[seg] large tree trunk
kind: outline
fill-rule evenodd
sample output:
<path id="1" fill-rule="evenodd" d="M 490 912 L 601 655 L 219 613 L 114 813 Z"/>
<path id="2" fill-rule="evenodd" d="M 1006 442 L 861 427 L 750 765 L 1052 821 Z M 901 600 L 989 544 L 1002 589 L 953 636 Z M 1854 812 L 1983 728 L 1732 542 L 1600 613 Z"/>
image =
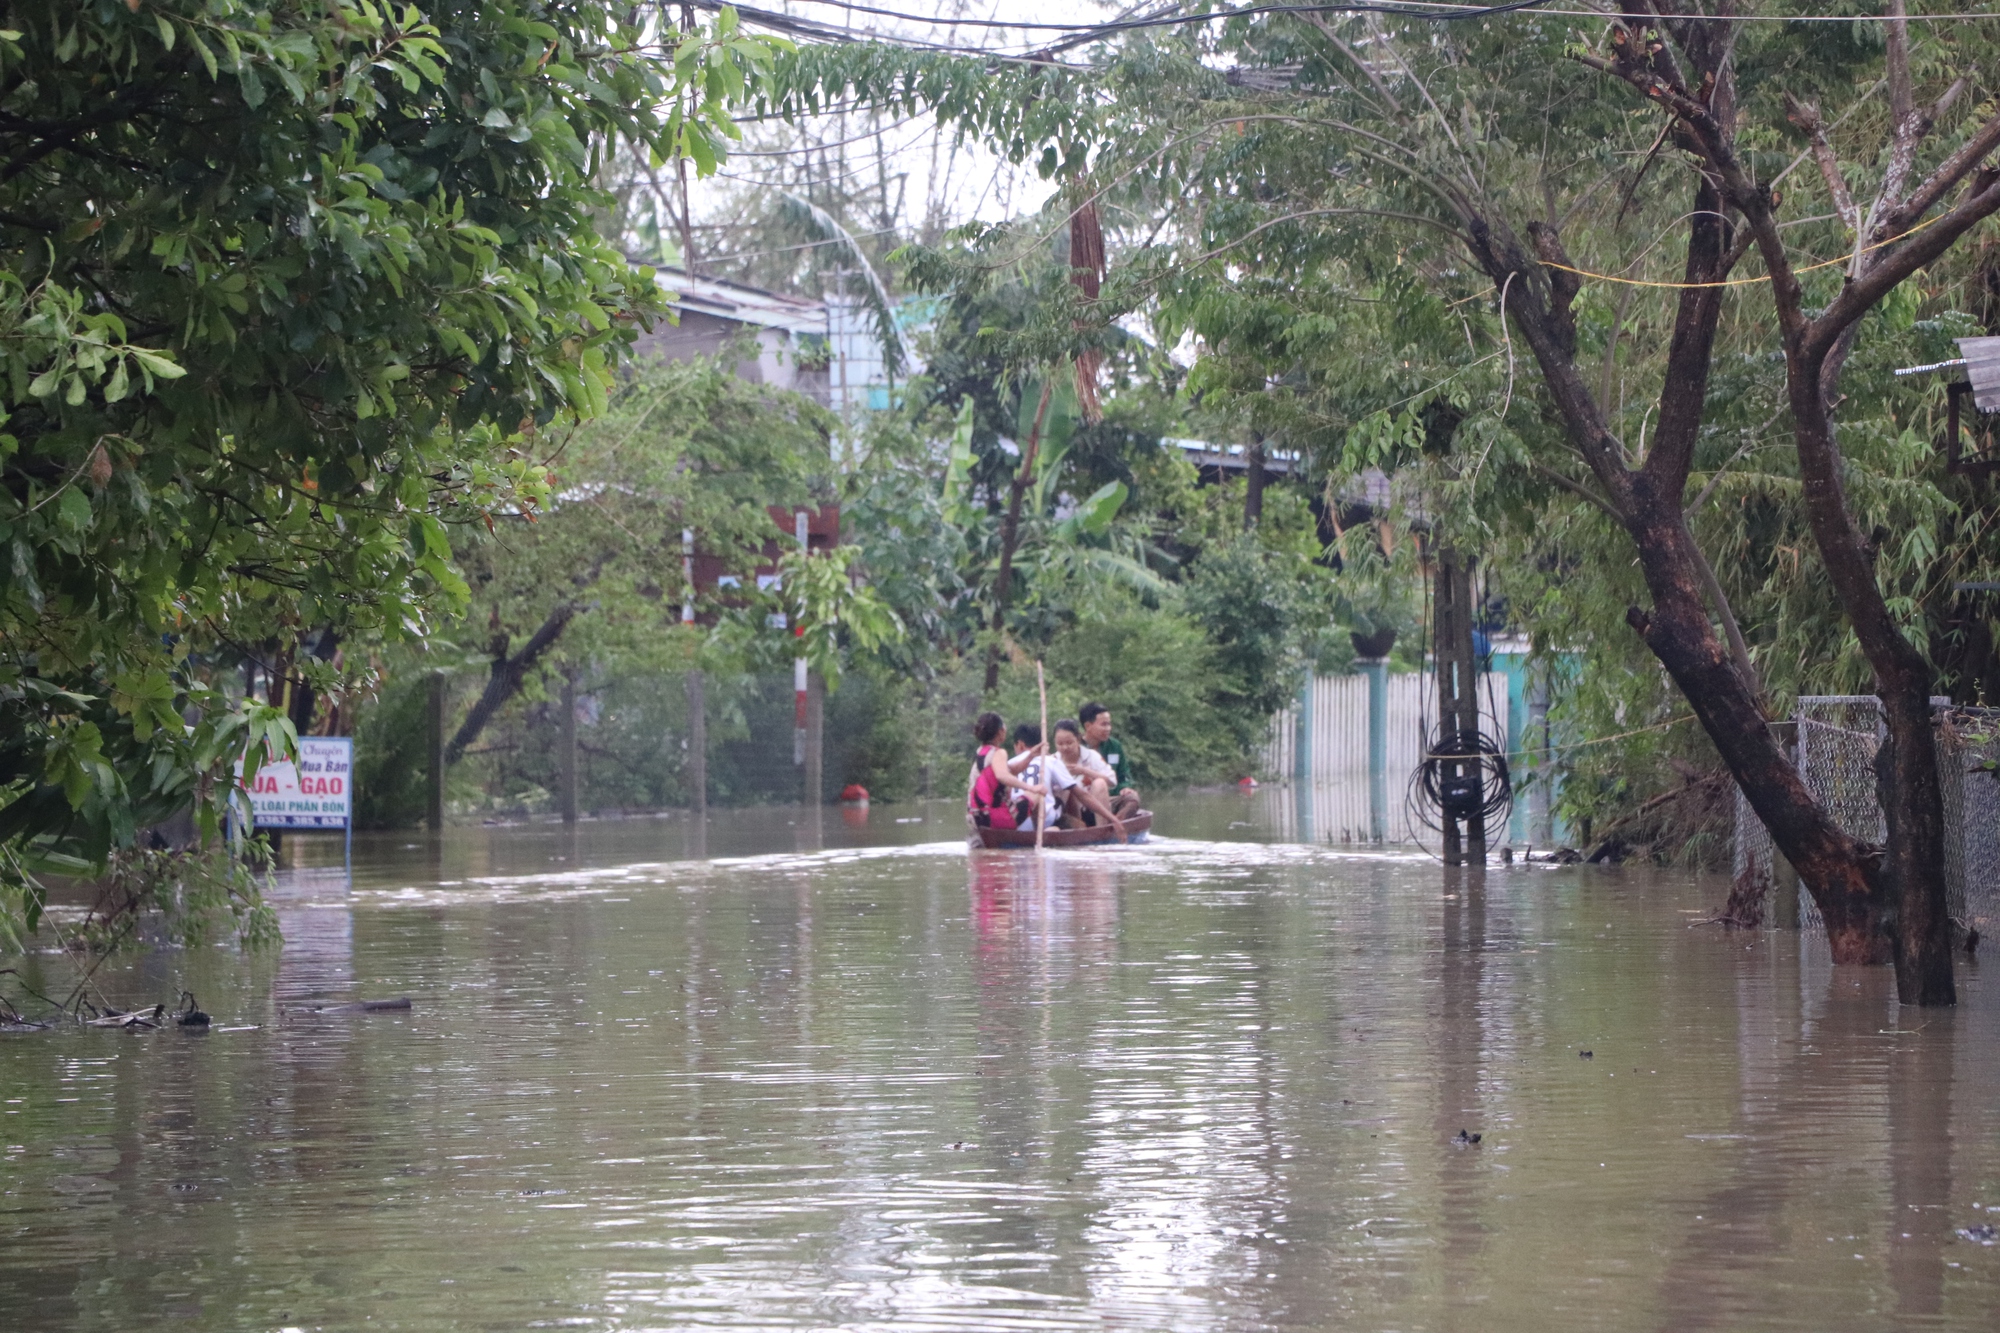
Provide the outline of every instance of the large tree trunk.
<path id="1" fill-rule="evenodd" d="M 1651 519 L 1629 525 L 1653 602 L 1650 612 L 1632 608 L 1627 616 L 1688 701 L 1715 748 L 1772 838 L 1812 891 L 1824 917 L 1833 958 L 1844 963 L 1889 963 L 1887 897 L 1880 891 L 1873 872 L 1877 854 L 1838 828 L 1814 799 L 1769 723 L 1761 698 L 1749 688 L 1710 621 L 1690 535 L 1675 503 L 1650 505 Z"/>
<path id="2" fill-rule="evenodd" d="M 1029 439 L 1022 448 L 1022 461 L 1010 484 L 1008 509 L 1002 523 L 1000 559 L 995 584 L 995 608 L 992 624 L 994 640 L 989 649 L 984 681 L 984 693 L 990 696 L 997 687 L 1000 663 L 1002 659 L 1005 622 L 1011 591 L 1013 559 L 1017 548 L 1020 516 L 1026 490 L 1032 479 L 1041 433 L 1051 394 L 1052 383 L 1045 375 Z"/>
<path id="3" fill-rule="evenodd" d="M 1833 420 L 1838 380 L 1863 317 L 1900 283 L 1941 255 L 1975 225 L 2000 209 L 2000 173 L 1978 166 L 2000 139 L 2000 117 L 1993 117 L 1919 185 L 1909 185 L 1917 146 L 1957 94 L 1950 90 L 1929 113 L 1915 108 L 1902 3 L 1897 0 L 1884 27 L 1891 138 L 1878 194 L 1866 210 L 1855 204 L 1816 107 L 1792 103 L 1792 120 L 1807 133 L 1835 206 L 1855 233 L 1856 248 L 1841 292 L 1826 308 L 1810 314 L 1778 225 L 1772 192 L 1755 180 L 1734 152 L 1732 116 L 1717 113 L 1629 41 L 1618 44 L 1617 72 L 1666 104 L 1750 231 L 1770 274 L 1769 288 L 1783 337 L 1788 393 L 1808 521 L 1831 585 L 1873 670 L 1889 733 L 1875 763 L 1887 837 L 1885 854 L 1865 858 L 1861 868 L 1870 885 L 1876 956 L 1886 951 L 1896 965 L 1899 997 L 1906 1003 L 1938 1005 L 1955 1003 L 1944 869 L 1942 796 L 1930 702 L 1933 675 L 1929 662 L 1902 631 L 1876 579 L 1872 552 L 1853 521 L 1842 482 L 1844 465 Z M 1969 182 L 1958 203 L 1917 230 L 1918 221 L 1963 182 Z M 1823 889 L 1794 861 L 1826 912 Z"/>
<path id="4" fill-rule="evenodd" d="M 1610 59 L 1578 58 L 1620 78 L 1671 116 L 1670 133 L 1704 177 L 1690 221 L 1687 271 L 1661 401 L 1659 443 L 1637 471 L 1628 470 L 1574 369 L 1575 327 L 1567 306 L 1578 281 L 1556 254 L 1553 234 L 1536 236 L 1544 268 L 1536 275 L 1503 230 L 1466 208 L 1474 249 L 1528 335 L 1572 438 L 1607 494 L 1593 498 L 1617 515 L 1635 541 L 1655 608 L 1629 614 L 1688 698 L 1752 805 L 1819 905 L 1836 962 L 1895 962 L 1899 997 L 1908 1004 L 1950 1004 L 1955 1000 L 1945 903 L 1941 788 L 1929 701 L 1933 672 L 1892 616 L 1846 502 L 1832 415 L 1838 377 L 1860 321 L 1884 296 L 2000 207 L 2000 173 L 1979 165 L 2000 143 L 2000 116 L 1990 117 L 1919 184 L 1910 184 L 1918 144 L 1965 87 L 1961 79 L 1927 112 L 1914 104 L 1903 5 L 1894 0 L 1884 28 L 1891 139 L 1879 191 L 1866 210 L 1856 204 L 1816 108 L 1792 103 L 1792 119 L 1808 136 L 1835 205 L 1856 236 L 1845 286 L 1828 307 L 1809 315 L 1778 226 L 1774 194 L 1736 156 L 1731 24 L 1707 20 L 1631 16 L 1613 26 Z M 1725 663 L 1697 591 L 1703 566 L 1681 513 L 1689 453 L 1704 407 L 1720 281 L 1752 241 L 1765 262 L 1786 358 L 1788 396 L 1808 518 L 1829 578 L 1874 672 L 1889 731 L 1875 766 L 1888 835 L 1886 852 L 1844 835 L 1808 795 L 1770 733 L 1751 682 Z M 1917 225 L 1963 183 L 1958 204 Z M 1743 244 L 1730 243 L 1730 216 L 1748 228 Z"/>
<path id="5" fill-rule="evenodd" d="M 1737 257 L 1716 183 L 1707 177 L 1698 184 L 1691 212 L 1686 277 L 1671 338 L 1654 442 L 1640 466 L 1630 466 L 1577 365 L 1575 325 L 1570 305 L 1578 282 L 1553 230 L 1534 228 L 1538 264 L 1501 223 L 1476 216 L 1469 220 L 1475 255 L 1506 297 L 1506 312 L 1526 337 L 1574 446 L 1599 481 L 1601 494 L 1570 482 L 1608 512 L 1632 538 L 1652 603 L 1650 610 L 1630 608 L 1628 618 L 1693 707 L 1697 718 L 1760 818 L 1819 902 L 1836 962 L 1881 964 L 1893 957 L 1890 903 L 1877 877 L 1878 854 L 1843 832 L 1810 795 L 1771 726 L 1757 687 L 1743 675 L 1710 618 L 1702 558 L 1685 521 L 1684 496 L 1704 410 L 1721 307 L 1719 287 Z"/>
<path id="6" fill-rule="evenodd" d="M 1792 399 L 1808 518 L 1831 583 L 1872 666 L 1887 725 L 1887 737 L 1876 760 L 1878 794 L 1886 824 L 1886 853 L 1875 874 L 1884 891 L 1885 932 L 1893 938 L 1899 995 L 1913 1004 L 1950 1004 L 1955 1002 L 1945 876 L 1942 798 L 1931 704 L 1933 679 L 1929 663 L 1901 631 L 1882 596 L 1869 553 L 1850 516 L 1840 475 L 1842 463 L 1823 389 L 1822 364 L 1808 355 L 1792 357 Z"/>

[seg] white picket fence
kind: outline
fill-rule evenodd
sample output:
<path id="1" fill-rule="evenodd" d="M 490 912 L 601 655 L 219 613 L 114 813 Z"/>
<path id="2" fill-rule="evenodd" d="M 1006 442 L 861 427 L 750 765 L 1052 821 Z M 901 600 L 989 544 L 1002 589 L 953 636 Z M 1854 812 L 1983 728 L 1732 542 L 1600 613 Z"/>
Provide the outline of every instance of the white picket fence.
<path id="1" fill-rule="evenodd" d="M 1316 677 L 1310 682 L 1310 735 L 1300 737 L 1298 702 L 1274 714 L 1262 764 L 1266 776 L 1281 781 L 1294 781 L 1300 777 L 1298 746 L 1302 738 L 1310 749 L 1306 780 L 1318 781 L 1369 773 L 1369 681 L 1364 674 Z M 1421 761 L 1428 731 L 1435 727 L 1437 714 L 1436 681 L 1431 672 L 1387 674 L 1387 772 L 1392 782 L 1405 781 Z M 1481 676 L 1480 697 L 1483 730 L 1504 748 L 1512 749 L 1508 729 L 1508 682 L 1505 673 L 1489 672 Z"/>
<path id="2" fill-rule="evenodd" d="M 1315 838 L 1365 842 L 1370 826 L 1370 680 L 1366 674 L 1314 677 L 1306 688 L 1310 695 L 1273 716 L 1268 741 L 1262 759 L 1263 775 L 1274 783 L 1312 788 L 1299 816 L 1313 827 Z M 1385 837 L 1392 842 L 1428 841 L 1406 815 L 1405 797 L 1411 778 L 1421 762 L 1438 714 L 1435 676 L 1429 672 L 1385 674 L 1386 725 L 1383 782 L 1386 804 Z M 1505 750 L 1515 749 L 1508 731 L 1508 678 L 1503 672 L 1483 673 L 1479 686 L 1483 731 Z M 1309 725 L 1299 726 L 1302 708 Z"/>

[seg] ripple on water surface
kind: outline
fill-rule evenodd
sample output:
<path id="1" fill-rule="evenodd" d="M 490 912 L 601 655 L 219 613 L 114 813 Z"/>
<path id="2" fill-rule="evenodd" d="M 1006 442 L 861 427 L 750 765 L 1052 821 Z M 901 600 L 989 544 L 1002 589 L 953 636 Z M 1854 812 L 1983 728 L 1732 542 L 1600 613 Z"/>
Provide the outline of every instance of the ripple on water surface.
<path id="1" fill-rule="evenodd" d="M 357 872 L 291 871 L 277 893 L 288 942 L 281 955 L 244 959 L 224 949 L 117 959 L 102 974 L 108 995 L 132 1003 L 193 989 L 228 1032 L 13 1034 L 0 1048 L 0 1300 L 10 1329 L 530 1328 L 1381 1329 L 1992 1328 L 2000 1317 L 2000 1251 L 1977 1228 L 2000 1220 L 2000 1013 L 1971 969 L 1956 1012 L 1899 1016 L 1886 974 L 1833 969 L 1794 936 L 1690 928 L 1724 886 L 1602 868 L 1449 874 L 1420 856 L 1161 839 L 1143 847 L 1044 856 L 968 853 L 910 828 L 901 846 L 757 854 L 743 837 L 723 860 L 677 860 L 678 841 L 541 842 L 398 852 Z M 414 997 L 409 1012 L 311 1013 L 311 1005 L 386 994 Z M 29 966 L 56 985 L 69 964 L 43 957 Z"/>

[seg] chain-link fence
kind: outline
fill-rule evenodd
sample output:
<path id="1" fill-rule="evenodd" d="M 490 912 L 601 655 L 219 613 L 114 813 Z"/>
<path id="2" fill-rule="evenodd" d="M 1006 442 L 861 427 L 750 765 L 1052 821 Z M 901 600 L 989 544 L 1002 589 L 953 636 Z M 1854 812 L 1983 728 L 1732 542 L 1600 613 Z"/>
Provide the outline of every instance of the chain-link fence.
<path id="1" fill-rule="evenodd" d="M 501 710 L 446 772 L 447 810 L 453 820 L 550 817 L 559 807 L 566 737 L 575 736 L 576 805 L 583 814 L 611 815 L 689 806 L 694 798 L 689 677 L 673 672 L 604 676 L 583 672 L 575 689 L 573 730 L 563 727 L 562 702 L 553 685 L 544 685 Z M 978 705 L 942 680 L 932 689 L 896 689 L 856 672 L 823 695 L 820 732 L 821 788 L 814 800 L 831 803 L 850 782 L 867 787 L 879 800 L 963 791 L 970 747 L 968 724 Z M 792 673 L 711 673 L 702 678 L 707 800 L 717 806 L 797 803 L 805 798 L 806 767 L 796 744 L 795 688 Z M 359 813 L 363 826 L 398 826 L 423 818 L 427 719 L 422 677 L 413 675 L 386 690 L 356 735 Z M 447 737 L 455 731 L 485 682 L 466 672 L 446 684 Z"/>
<path id="2" fill-rule="evenodd" d="M 1945 861 L 1949 915 L 1962 928 L 1987 934 L 2000 925 L 2000 746 L 2000 710 L 1957 708 L 1942 699 L 1934 701 L 1945 826 Z M 1879 701 L 1875 696 L 1801 696 L 1794 715 L 1795 761 L 1807 788 L 1843 831 L 1861 840 L 1880 844 L 1886 837 L 1885 820 L 1877 797 L 1874 759 L 1887 731 Z M 1823 932 L 1824 924 L 1810 894 L 1789 875 L 1766 830 L 1739 789 L 1736 802 L 1734 868 L 1738 899 L 1770 903 L 1775 910 L 1766 916 L 1782 923 L 1788 915 L 1778 897 L 1795 890 L 1799 926 Z"/>
<path id="3" fill-rule="evenodd" d="M 1987 935 L 2000 926 L 2000 711 L 1988 709 L 1952 709 L 1942 715 L 1940 726 L 1940 761 L 1944 789 L 1947 879 L 1950 914 L 1965 927 Z"/>

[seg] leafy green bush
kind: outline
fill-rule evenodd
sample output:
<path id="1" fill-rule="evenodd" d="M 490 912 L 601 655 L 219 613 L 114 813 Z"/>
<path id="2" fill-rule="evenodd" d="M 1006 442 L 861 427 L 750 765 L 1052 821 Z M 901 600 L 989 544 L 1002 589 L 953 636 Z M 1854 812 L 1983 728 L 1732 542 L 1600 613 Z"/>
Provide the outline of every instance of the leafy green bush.
<path id="1" fill-rule="evenodd" d="M 1098 701 L 1112 710 L 1115 732 L 1126 748 L 1136 781 L 1152 784 L 1198 782 L 1236 776 L 1245 769 L 1247 751 L 1240 744 L 1243 730 L 1231 692 L 1235 686 L 1218 660 L 1218 650 L 1194 619 L 1173 611 L 1138 608 L 1070 626 L 1050 644 L 1046 661 L 1050 722 L 1075 715 L 1084 702 Z M 1036 718 L 1038 709 L 1032 664 L 1015 663 L 1003 676 L 999 709 L 1011 724 Z"/>

